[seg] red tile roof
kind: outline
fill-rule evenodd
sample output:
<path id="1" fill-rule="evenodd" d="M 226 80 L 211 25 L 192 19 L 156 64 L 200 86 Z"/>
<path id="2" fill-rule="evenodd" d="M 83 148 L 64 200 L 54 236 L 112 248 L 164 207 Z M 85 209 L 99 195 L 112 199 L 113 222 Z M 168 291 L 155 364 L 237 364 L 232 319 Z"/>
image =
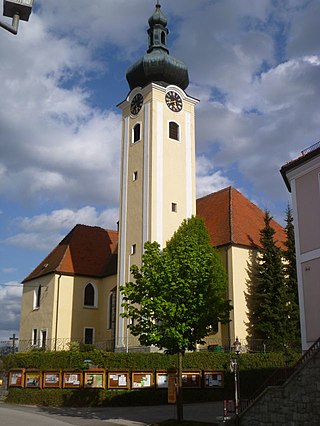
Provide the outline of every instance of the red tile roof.
<path id="1" fill-rule="evenodd" d="M 84 225 L 76 225 L 71 231 L 58 245 L 23 281 L 24 282 L 52 273 L 59 273 L 67 275 L 79 275 L 99 278 L 117 274 L 117 250 L 118 232 Z M 259 246 L 260 231 L 264 226 L 264 212 L 246 198 L 234 188 L 230 187 L 204 197 L 197 200 L 197 215 L 203 218 L 210 234 L 212 245 L 218 247 L 232 244 L 250 247 Z M 285 231 L 276 221 L 272 220 L 271 224 L 276 232 L 276 238 L 280 243 L 285 241 Z"/>
<path id="2" fill-rule="evenodd" d="M 228 245 L 232 244 L 251 247 L 260 245 L 260 231 L 264 226 L 264 212 L 235 189 L 231 187 L 229 187 L 214 193 L 213 193 L 197 200 L 197 215 L 203 218 L 210 235 L 212 245 L 216 247 Z M 281 248 L 286 238 L 284 228 L 272 219 L 271 225 L 276 231 L 275 238 Z"/>
<path id="3" fill-rule="evenodd" d="M 117 252 L 116 254 L 118 236 L 118 232 L 103 229 L 99 227 L 94 227 L 83 225 L 76 225 L 71 231 L 58 245 L 23 281 L 24 282 L 55 272 L 67 275 L 81 275 L 93 277 L 102 277 L 115 274 L 117 267 Z"/>

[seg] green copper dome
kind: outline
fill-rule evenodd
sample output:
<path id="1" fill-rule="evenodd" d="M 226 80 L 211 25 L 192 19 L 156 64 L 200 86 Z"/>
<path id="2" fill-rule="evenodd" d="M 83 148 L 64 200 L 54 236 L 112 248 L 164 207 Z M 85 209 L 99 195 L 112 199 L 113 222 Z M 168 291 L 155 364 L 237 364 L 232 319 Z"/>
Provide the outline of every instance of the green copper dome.
<path id="1" fill-rule="evenodd" d="M 164 85 L 168 85 L 172 84 L 177 86 L 184 90 L 188 87 L 189 82 L 188 71 L 187 67 L 185 63 L 171 56 L 167 47 L 167 37 L 168 33 L 166 16 L 162 13 L 160 4 L 157 4 L 155 12 L 149 19 L 149 27 L 148 31 L 149 41 L 149 47 L 146 54 L 128 69 L 126 76 L 128 82 L 131 90 L 138 86 L 143 87 L 152 82 L 156 82 Z"/>

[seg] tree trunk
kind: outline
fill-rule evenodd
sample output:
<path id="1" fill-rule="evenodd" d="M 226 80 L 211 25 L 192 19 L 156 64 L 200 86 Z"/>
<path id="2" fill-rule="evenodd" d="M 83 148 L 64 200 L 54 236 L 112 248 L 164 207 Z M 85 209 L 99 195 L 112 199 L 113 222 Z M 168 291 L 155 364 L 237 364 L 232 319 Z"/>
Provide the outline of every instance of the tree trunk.
<path id="1" fill-rule="evenodd" d="M 181 352 L 178 352 L 178 375 L 177 394 L 177 418 L 178 422 L 182 422 L 183 420 L 183 404 L 182 385 L 182 370 L 183 352 L 179 351 Z"/>

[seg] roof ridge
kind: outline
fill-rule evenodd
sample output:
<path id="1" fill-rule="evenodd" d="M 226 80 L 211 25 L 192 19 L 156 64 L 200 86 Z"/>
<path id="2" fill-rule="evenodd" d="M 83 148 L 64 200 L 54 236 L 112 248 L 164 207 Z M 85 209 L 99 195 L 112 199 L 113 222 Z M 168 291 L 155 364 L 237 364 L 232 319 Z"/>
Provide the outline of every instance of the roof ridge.
<path id="1" fill-rule="evenodd" d="M 231 188 L 234 189 L 232 186 L 227 186 L 229 187 L 226 187 L 214 192 L 212 192 L 203 196 L 204 197 L 197 198 L 196 202 L 197 201 L 199 201 L 206 198 L 213 196 L 222 192 L 227 191 Z"/>

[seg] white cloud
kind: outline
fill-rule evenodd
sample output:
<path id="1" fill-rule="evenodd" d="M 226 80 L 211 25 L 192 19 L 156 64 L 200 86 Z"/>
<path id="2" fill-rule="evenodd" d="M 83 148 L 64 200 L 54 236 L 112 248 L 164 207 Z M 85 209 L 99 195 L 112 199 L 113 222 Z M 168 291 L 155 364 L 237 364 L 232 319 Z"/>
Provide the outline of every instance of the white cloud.
<path id="1" fill-rule="evenodd" d="M 7 282 L 5 283 L 1 283 L 0 288 L 0 308 L 1 316 L 0 337 L 0 341 L 9 340 L 13 333 L 18 334 L 19 327 L 20 307 L 22 292 L 22 285 L 16 282 Z"/>
<path id="2" fill-rule="evenodd" d="M 7 238 L 2 242 L 8 245 L 19 247 L 30 248 L 34 250 L 41 250 L 45 251 L 52 250 L 76 224 L 82 224 L 94 226 L 100 226 L 107 229 L 116 229 L 118 217 L 118 209 L 109 209 L 99 212 L 93 207 L 87 206 L 78 210 L 64 209 L 52 211 L 53 212 L 30 217 L 15 219 L 15 227 L 23 231 Z"/>
<path id="3" fill-rule="evenodd" d="M 197 198 L 201 197 L 229 186 L 233 184 L 227 177 L 223 175 L 221 171 L 215 171 L 212 162 L 208 161 L 210 160 L 203 155 L 197 158 L 197 176 L 196 180 L 197 192 Z"/>

